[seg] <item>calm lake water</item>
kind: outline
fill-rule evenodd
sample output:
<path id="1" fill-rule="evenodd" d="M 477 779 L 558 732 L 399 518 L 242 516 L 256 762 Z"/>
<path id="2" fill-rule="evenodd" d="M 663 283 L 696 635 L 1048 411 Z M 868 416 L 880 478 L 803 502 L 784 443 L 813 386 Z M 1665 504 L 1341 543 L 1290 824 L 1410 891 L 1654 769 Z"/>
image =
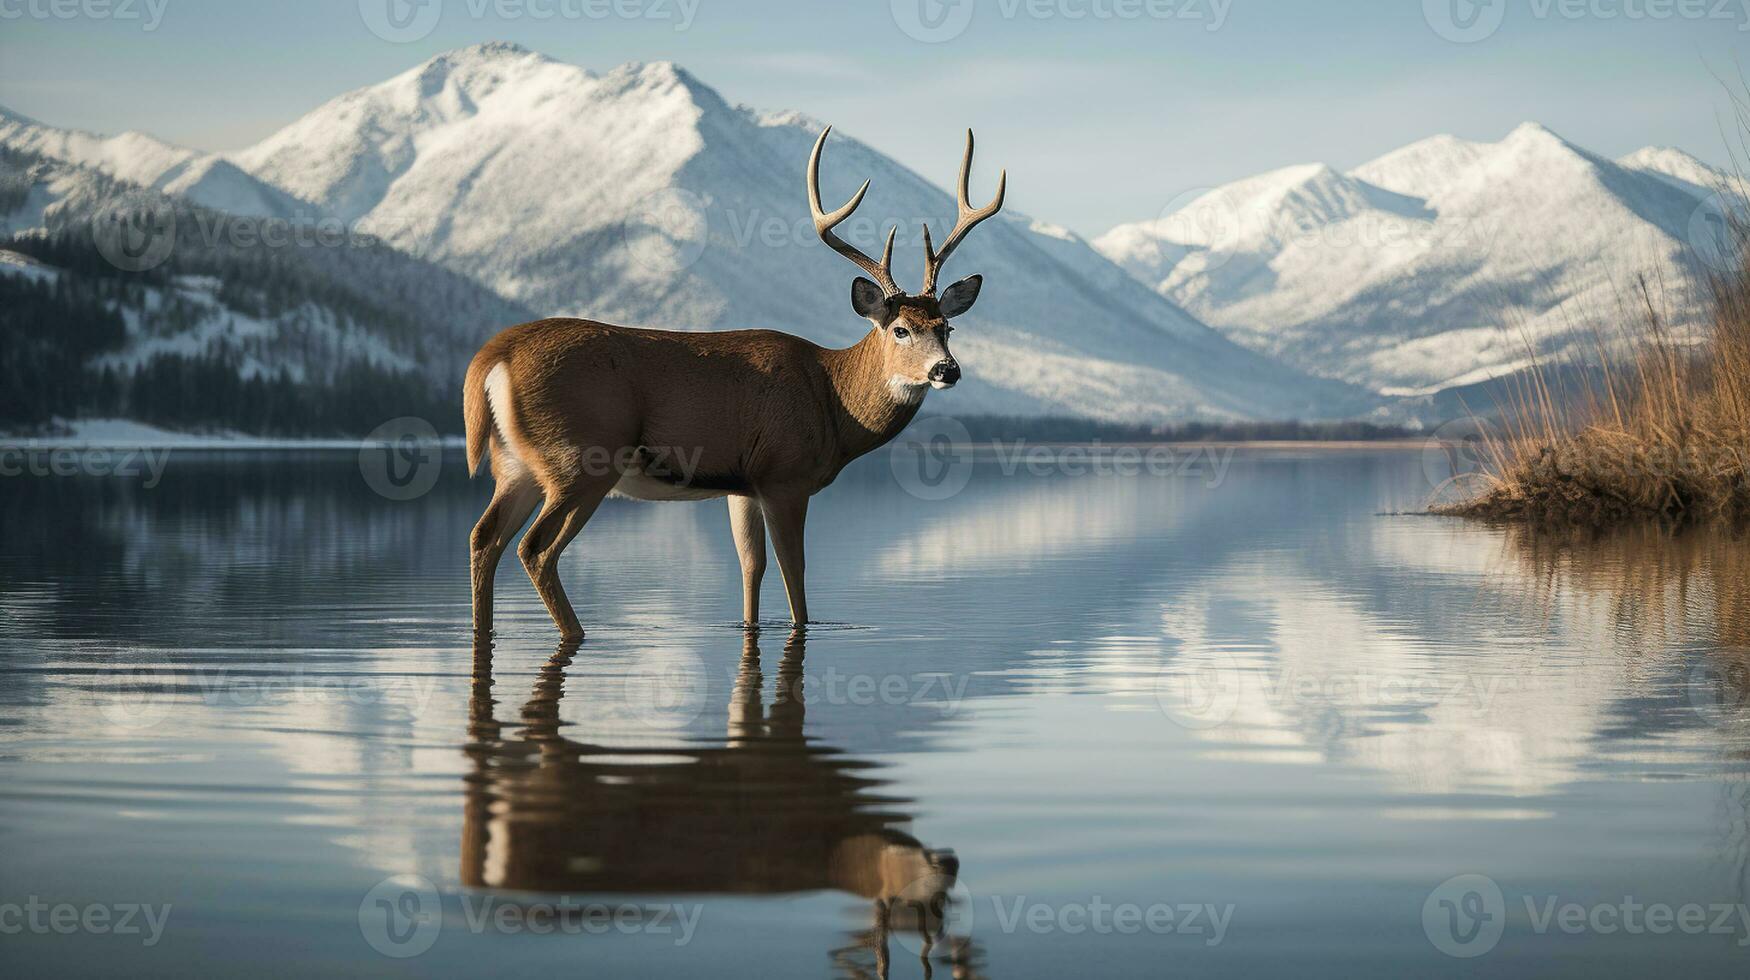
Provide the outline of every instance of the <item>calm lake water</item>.
<path id="1" fill-rule="evenodd" d="M 1552 540 L 1417 515 L 1443 473 L 1419 451 L 1244 450 L 1136 473 L 982 460 L 943 472 L 908 454 L 867 457 L 816 500 L 809 529 L 811 605 L 824 622 L 799 641 L 774 621 L 754 640 L 737 628 L 739 577 L 723 504 L 607 503 L 564 558 L 565 582 L 590 635 L 565 649 L 512 557 L 500 571 L 496 645 L 477 654 L 469 637 L 466 536 L 490 489 L 446 455 L 430 491 L 399 501 L 374 491 L 355 454 L 173 456 L 161 478 L 30 475 L 0 478 L 0 953 L 8 973 L 791 976 L 1313 975 L 1318 976 L 1744 976 L 1750 950 L 1750 713 L 1742 696 L 1750 634 L 1750 545 L 1704 534 Z M 764 608 L 784 608 L 775 566 Z"/>

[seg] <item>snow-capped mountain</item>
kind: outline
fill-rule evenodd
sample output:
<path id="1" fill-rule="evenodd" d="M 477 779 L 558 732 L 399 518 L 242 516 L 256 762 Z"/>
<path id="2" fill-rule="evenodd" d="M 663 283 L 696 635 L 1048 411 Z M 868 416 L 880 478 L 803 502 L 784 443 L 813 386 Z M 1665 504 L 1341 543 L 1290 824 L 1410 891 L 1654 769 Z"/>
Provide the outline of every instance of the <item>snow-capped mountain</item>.
<path id="1" fill-rule="evenodd" d="M 1395 394 L 1422 394 L 1511 374 L 1538 356 L 1585 353 L 1633 314 L 1637 276 L 1649 272 L 1678 327 L 1693 304 L 1697 221 L 1723 176 L 1681 151 L 1651 148 L 1611 162 L 1530 122 L 1493 144 L 1439 136 L 1404 147 L 1343 174 L 1321 164 L 1291 167 L 1214 188 L 1159 218 L 1117 227 L 1095 241 L 1095 247 L 1143 281 L 1238 342 L 1307 370 Z"/>
<path id="2" fill-rule="evenodd" d="M 1746 185 L 1739 175 L 1726 173 L 1677 148 L 1649 146 L 1620 158 L 1616 162 L 1626 169 L 1659 177 L 1690 194 L 1698 197 L 1722 193 L 1741 194 Z"/>
<path id="3" fill-rule="evenodd" d="M 108 137 L 81 131 L 53 128 L 0 107 L 0 145 L 89 169 L 123 181 L 186 198 L 202 206 L 241 216 L 316 219 L 314 207 L 256 178 L 221 157 L 175 146 L 136 131 Z"/>
<path id="4" fill-rule="evenodd" d="M 444 54 L 385 82 L 340 96 L 231 160 L 245 171 L 407 251 L 461 273 L 543 313 L 589 316 L 620 323 L 688 328 L 774 327 L 830 344 L 850 343 L 868 328 L 849 309 L 850 266 L 819 243 L 809 221 L 803 184 L 805 160 L 821 125 L 793 113 L 764 114 L 732 105 L 672 63 L 629 65 L 598 74 L 507 44 L 486 44 Z M 1351 386 L 1311 377 L 1232 343 L 1130 277 L 1070 232 L 1025 217 L 1026 175 L 1014 174 L 1007 213 L 972 234 L 948 270 L 951 277 L 983 272 L 987 289 L 956 335 L 956 351 L 971 381 L 928 407 L 935 412 L 1089 416 L 1108 419 L 1344 417 L 1372 411 L 1378 399 Z M 866 178 L 874 189 L 844 235 L 872 252 L 890 223 L 901 226 L 895 273 L 903 284 L 919 281 L 924 220 L 941 235 L 953 221 L 954 200 L 936 185 L 859 142 L 834 136 L 823 169 L 824 196 L 842 201 Z M 973 184 L 987 194 L 1001 160 L 979 159 Z M 961 146 L 942 146 L 940 184 L 953 180 Z"/>
<path id="5" fill-rule="evenodd" d="M 535 314 L 460 275 L 363 238 L 311 238 L 300 244 L 230 234 L 229 228 L 264 224 L 205 208 L 186 198 L 160 193 L 60 160 L 0 145 L 0 358 L 0 372 L 17 384 L 48 386 L 32 394 L 55 404 L 6 401 L 0 422 L 35 423 L 99 412 L 189 426 L 286 433 L 358 434 L 399 415 L 420 415 L 439 427 L 451 425 L 459 377 L 488 330 L 480 325 L 531 320 Z M 100 235 L 109 222 L 131 215 L 149 216 L 146 247 L 119 254 Z"/>

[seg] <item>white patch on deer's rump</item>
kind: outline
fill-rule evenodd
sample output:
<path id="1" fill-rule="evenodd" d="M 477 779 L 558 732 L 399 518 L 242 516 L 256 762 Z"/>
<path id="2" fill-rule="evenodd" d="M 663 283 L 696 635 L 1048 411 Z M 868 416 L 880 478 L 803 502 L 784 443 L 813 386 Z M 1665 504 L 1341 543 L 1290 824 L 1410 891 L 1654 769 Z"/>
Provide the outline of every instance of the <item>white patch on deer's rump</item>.
<path id="1" fill-rule="evenodd" d="M 505 363 L 500 362 L 489 371 L 484 383 L 491 421 L 500 442 L 505 450 L 504 460 L 509 471 L 504 474 L 494 473 L 495 479 L 506 480 L 520 476 L 529 470 L 526 455 L 516 436 L 509 376 Z"/>

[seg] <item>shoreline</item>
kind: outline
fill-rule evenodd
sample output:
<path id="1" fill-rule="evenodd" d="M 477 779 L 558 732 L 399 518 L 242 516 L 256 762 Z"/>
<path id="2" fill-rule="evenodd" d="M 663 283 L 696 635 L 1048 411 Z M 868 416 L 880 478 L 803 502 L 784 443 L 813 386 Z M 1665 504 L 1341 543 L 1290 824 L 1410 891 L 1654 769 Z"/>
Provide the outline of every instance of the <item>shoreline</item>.
<path id="1" fill-rule="evenodd" d="M 396 445 L 389 441 L 358 438 L 314 438 L 308 439 L 167 433 L 152 438 L 130 438 L 66 436 L 17 436 L 0 434 L 0 451 L 46 452 L 155 451 L 234 453 L 354 452 L 369 448 Z M 1426 440 L 1386 439 L 1372 441 L 1310 440 L 1111 441 L 1096 439 L 1081 441 L 1037 441 L 1020 438 L 987 440 L 952 444 L 953 451 L 983 456 L 1006 449 L 1059 451 L 1078 450 L 1230 450 L 1349 452 L 1421 450 Z M 455 435 L 415 441 L 420 446 L 436 445 L 446 452 L 465 450 L 465 437 Z M 888 451 L 901 450 L 900 444 L 888 444 Z"/>

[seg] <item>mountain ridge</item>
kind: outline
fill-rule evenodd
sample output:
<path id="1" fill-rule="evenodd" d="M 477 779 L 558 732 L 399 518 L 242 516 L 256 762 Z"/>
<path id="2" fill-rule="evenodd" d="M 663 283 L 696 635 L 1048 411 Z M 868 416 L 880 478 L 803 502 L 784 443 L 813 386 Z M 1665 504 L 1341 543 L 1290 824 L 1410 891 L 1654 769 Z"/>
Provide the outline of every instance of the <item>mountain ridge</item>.
<path id="1" fill-rule="evenodd" d="M 1407 144 L 1339 174 L 1318 164 L 1286 168 L 1216 187 L 1164 217 L 1116 227 L 1093 241 L 1104 254 L 1232 339 L 1306 370 L 1363 385 L 1389 396 L 1421 396 L 1511 374 L 1542 358 L 1590 355 L 1597 340 L 1596 325 L 1623 322 L 1623 297 L 1647 270 L 1678 273 L 1665 296 L 1677 328 L 1696 330 L 1697 288 L 1690 227 L 1705 196 L 1693 182 L 1702 163 L 1689 155 L 1638 151 L 1619 163 L 1585 149 L 1540 124 L 1528 121 L 1492 144 L 1439 135 Z M 1343 192 L 1350 207 L 1324 213 L 1255 191 L 1283 175 L 1310 174 Z"/>
<path id="2" fill-rule="evenodd" d="M 34 426 L 71 418 L 116 417 L 195 428 L 218 427 L 284 434 L 358 434 L 398 416 L 417 416 L 445 429 L 458 420 L 456 382 L 480 342 L 479 322 L 533 320 L 534 314 L 463 277 L 361 237 L 312 238 L 301 245 L 225 233 L 243 219 L 74 164 L 0 144 L 0 370 L 10 396 L 0 399 L 0 424 Z M 142 248 L 106 237 L 106 228 L 144 228 Z"/>
<path id="3" fill-rule="evenodd" d="M 674 62 L 635 62 L 597 73 L 516 46 L 479 45 L 440 54 L 385 81 L 340 95 L 231 158 L 259 178 L 307 199 L 408 252 L 461 272 L 504 295 L 546 312 L 684 329 L 772 327 L 841 347 L 869 329 L 848 310 L 850 267 L 816 240 L 804 206 L 803 165 L 818 129 L 802 112 L 738 107 Z M 956 256 L 954 273 L 984 272 L 991 287 L 956 336 L 956 350 L 971 379 L 937 408 L 970 414 L 1077 415 L 1114 420 L 1205 418 L 1346 417 L 1375 411 L 1379 400 L 1353 387 L 1310 378 L 1238 347 L 1131 279 L 1078 238 L 1012 210 L 979 230 Z M 903 284 L 918 282 L 922 224 L 951 225 L 954 200 L 941 188 L 855 139 L 834 135 L 823 171 L 823 196 L 843 201 L 867 177 L 875 188 L 844 234 L 871 252 L 890 223 L 901 226 L 894 272 Z M 946 179 L 959 148 L 942 148 Z"/>
<path id="4" fill-rule="evenodd" d="M 250 175 L 220 155 L 177 146 L 135 129 L 109 137 L 81 130 L 56 128 L 0 105 L 0 144 L 62 162 L 90 168 L 124 181 L 161 192 L 186 197 L 200 205 L 243 217 L 312 220 L 320 217 L 313 205 Z"/>
<path id="5" fill-rule="evenodd" d="M 1321 163 L 1297 164 L 1225 184 L 1156 219 L 1120 226 L 1091 241 L 1019 210 L 1026 184 L 1013 184 L 1010 209 L 980 229 L 956 258 L 950 277 L 982 271 L 991 287 L 954 339 L 972 383 L 930 406 L 963 414 L 1074 415 L 1121 422 L 1197 419 L 1416 418 L 1418 398 L 1512 373 L 1538 357 L 1561 356 L 1593 341 L 1579 320 L 1619 296 L 1635 270 L 1681 261 L 1694 200 L 1726 176 L 1679 149 L 1651 146 L 1611 161 L 1530 122 L 1491 144 L 1435 134 L 1343 171 Z M 867 330 L 841 293 L 853 270 L 817 242 L 802 203 L 802 164 L 821 123 L 801 111 L 736 105 L 674 61 L 632 62 L 596 72 L 507 42 L 490 42 L 441 53 L 382 81 L 335 96 L 253 146 L 223 155 L 185 149 L 134 131 L 112 136 L 57 129 L 0 106 L 0 142 L 237 215 L 337 220 L 537 312 L 684 329 L 775 327 L 833 346 L 851 343 Z M 904 284 L 918 281 L 923 223 L 942 233 L 952 220 L 953 198 L 943 190 L 960 148 L 942 147 L 943 171 L 928 179 L 837 130 L 823 168 L 823 196 L 836 202 L 870 179 L 870 198 L 841 233 L 872 253 L 889 224 L 900 227 L 894 274 Z M 987 185 L 996 167 L 980 158 L 972 183 Z M 481 339 L 505 323 L 480 324 Z"/>

